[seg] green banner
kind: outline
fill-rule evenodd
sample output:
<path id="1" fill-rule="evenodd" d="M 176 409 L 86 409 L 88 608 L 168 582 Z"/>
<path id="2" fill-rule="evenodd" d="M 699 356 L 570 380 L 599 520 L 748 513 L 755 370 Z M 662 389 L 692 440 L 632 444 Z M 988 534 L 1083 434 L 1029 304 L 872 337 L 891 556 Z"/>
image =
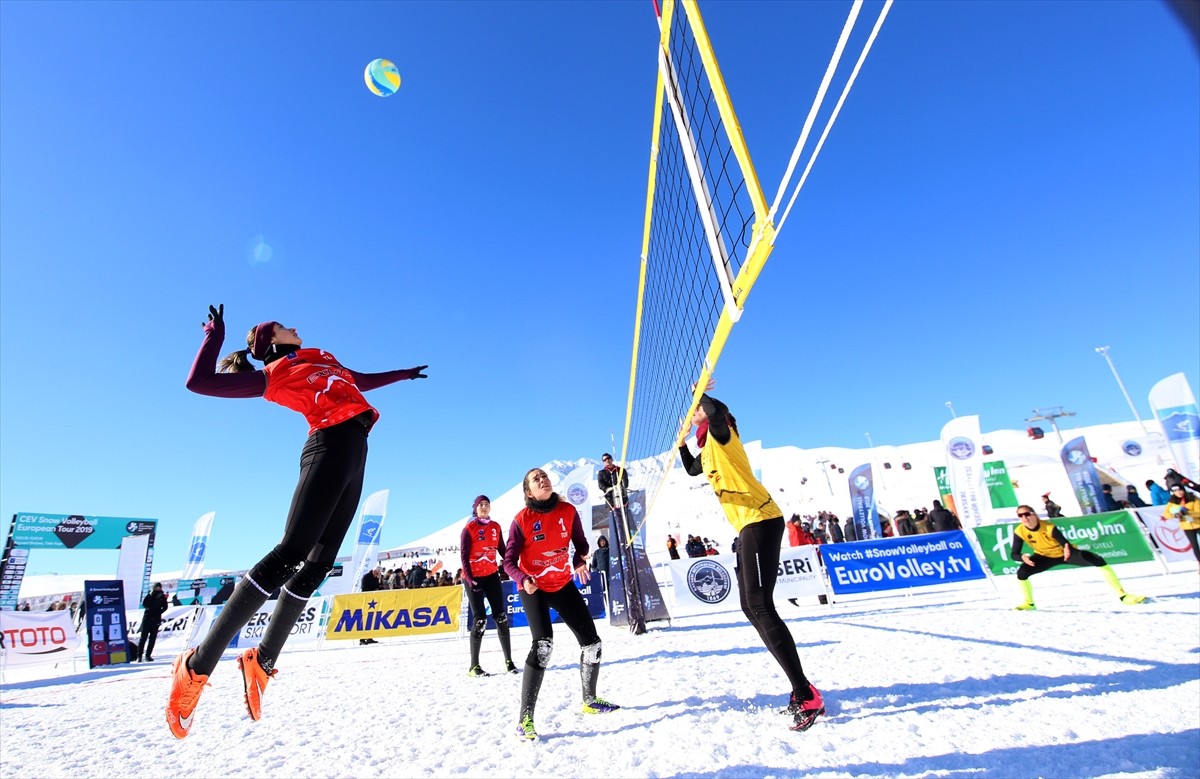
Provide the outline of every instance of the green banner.
<path id="1" fill-rule="evenodd" d="M 947 467 L 935 466 L 934 468 L 938 491 L 944 505 L 945 500 L 951 496 L 952 490 L 948 480 Z"/>
<path id="2" fill-rule="evenodd" d="M 1135 518 L 1127 510 L 1089 515 L 1083 518 L 1055 519 L 1052 524 L 1059 528 L 1072 546 L 1098 554 L 1110 564 L 1142 562 L 1153 560 L 1153 554 Z M 981 526 L 973 529 L 984 556 L 985 563 L 994 575 L 1015 574 L 1021 562 L 1014 562 L 1010 556 L 1015 524 Z"/>
<path id="3" fill-rule="evenodd" d="M 991 502 L 992 508 L 1013 508 L 1019 505 L 1018 501 L 1005 465 L 1004 461 L 984 462 L 984 475 Z"/>

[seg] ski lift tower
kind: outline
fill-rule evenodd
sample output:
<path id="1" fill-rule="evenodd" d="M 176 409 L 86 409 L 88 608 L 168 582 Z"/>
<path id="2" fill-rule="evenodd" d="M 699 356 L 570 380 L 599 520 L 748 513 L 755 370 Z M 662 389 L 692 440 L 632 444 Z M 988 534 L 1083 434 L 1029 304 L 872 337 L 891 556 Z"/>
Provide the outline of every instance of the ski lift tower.
<path id="1" fill-rule="evenodd" d="M 1049 421 L 1058 438 L 1059 443 L 1063 444 L 1063 438 L 1056 421 L 1058 418 L 1074 416 L 1076 412 L 1065 411 L 1062 406 L 1043 409 L 1033 409 L 1034 416 L 1026 419 L 1025 421 L 1030 424 L 1040 421 Z"/>

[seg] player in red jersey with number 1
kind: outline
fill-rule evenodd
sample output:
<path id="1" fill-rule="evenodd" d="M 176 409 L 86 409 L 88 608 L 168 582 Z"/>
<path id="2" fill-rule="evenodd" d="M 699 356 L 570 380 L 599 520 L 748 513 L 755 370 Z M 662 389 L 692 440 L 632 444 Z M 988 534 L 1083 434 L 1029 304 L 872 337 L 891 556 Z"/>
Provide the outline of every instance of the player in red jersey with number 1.
<path id="1" fill-rule="evenodd" d="M 574 635 L 581 648 L 580 666 L 584 714 L 608 713 L 620 707 L 596 697 L 596 692 L 601 654 L 601 642 L 586 603 L 575 583 L 573 574 L 585 583 L 591 578 L 585 560 L 589 547 L 578 513 L 570 503 L 561 500 L 552 488 L 551 480 L 544 470 L 536 468 L 527 472 L 522 483 L 526 506 L 514 518 L 504 559 L 505 570 L 516 584 L 531 631 L 532 644 L 524 666 L 518 736 L 530 740 L 538 739 L 533 718 L 537 697 L 553 647 L 553 633 L 549 610 L 553 608 Z M 573 543 L 574 555 L 569 554 Z"/>

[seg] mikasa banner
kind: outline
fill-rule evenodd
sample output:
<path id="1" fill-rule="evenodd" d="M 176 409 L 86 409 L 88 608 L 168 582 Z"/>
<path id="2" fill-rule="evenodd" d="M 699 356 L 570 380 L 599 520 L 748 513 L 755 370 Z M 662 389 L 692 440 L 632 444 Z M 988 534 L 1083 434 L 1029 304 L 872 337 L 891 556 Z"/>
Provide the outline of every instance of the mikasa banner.
<path id="1" fill-rule="evenodd" d="M 736 557 L 734 553 L 670 561 L 675 601 L 674 616 L 735 610 L 740 610 L 740 597 L 735 573 Z M 774 595 L 776 601 L 808 595 L 826 595 L 826 589 L 815 546 L 808 545 L 782 549 Z"/>
<path id="2" fill-rule="evenodd" d="M 991 505 L 986 483 L 978 415 L 956 417 L 942 428 L 941 437 L 947 465 L 947 475 L 958 516 L 964 528 L 978 526 L 987 522 L 986 513 Z"/>

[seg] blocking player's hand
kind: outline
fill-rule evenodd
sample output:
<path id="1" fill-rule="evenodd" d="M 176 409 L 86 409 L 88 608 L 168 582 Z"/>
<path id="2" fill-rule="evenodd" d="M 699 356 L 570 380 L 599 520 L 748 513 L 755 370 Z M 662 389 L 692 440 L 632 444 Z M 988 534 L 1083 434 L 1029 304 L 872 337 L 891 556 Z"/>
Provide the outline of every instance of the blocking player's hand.
<path id="1" fill-rule="evenodd" d="M 430 366 L 426 365 L 421 365 L 409 370 L 411 374 L 410 379 L 424 379 L 429 377 L 422 372 Z"/>
<path id="2" fill-rule="evenodd" d="M 217 308 L 211 305 L 208 307 L 209 311 L 207 321 L 201 324 L 206 333 L 215 332 L 221 334 L 224 332 L 223 311 L 223 304 L 218 304 Z"/>

